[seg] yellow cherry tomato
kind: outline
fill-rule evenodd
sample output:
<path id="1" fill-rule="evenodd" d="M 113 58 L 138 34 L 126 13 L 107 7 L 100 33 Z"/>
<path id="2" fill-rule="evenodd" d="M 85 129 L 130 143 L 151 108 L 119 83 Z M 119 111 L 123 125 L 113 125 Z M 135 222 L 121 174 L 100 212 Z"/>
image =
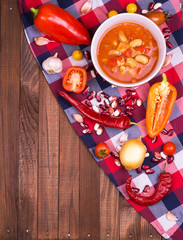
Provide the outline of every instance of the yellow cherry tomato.
<path id="1" fill-rule="evenodd" d="M 137 11 L 137 7 L 136 4 L 132 3 L 128 4 L 126 7 L 126 11 L 129 13 L 135 13 Z"/>
<path id="2" fill-rule="evenodd" d="M 81 60 L 83 57 L 83 53 L 79 50 L 75 50 L 74 52 L 73 50 L 72 57 L 75 58 L 73 59 L 78 61 Z"/>
<path id="3" fill-rule="evenodd" d="M 111 10 L 108 14 L 108 18 L 112 17 L 118 14 L 119 13 L 115 10 Z"/>

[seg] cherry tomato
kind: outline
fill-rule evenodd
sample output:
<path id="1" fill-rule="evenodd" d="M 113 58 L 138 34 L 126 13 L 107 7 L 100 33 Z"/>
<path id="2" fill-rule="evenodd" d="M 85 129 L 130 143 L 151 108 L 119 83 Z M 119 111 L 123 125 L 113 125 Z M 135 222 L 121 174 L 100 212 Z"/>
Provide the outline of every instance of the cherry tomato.
<path id="1" fill-rule="evenodd" d="M 163 152 L 167 154 L 168 155 L 173 155 L 176 151 L 176 145 L 172 142 L 168 142 L 164 144 L 163 147 Z"/>
<path id="2" fill-rule="evenodd" d="M 136 4 L 132 3 L 128 4 L 126 7 L 126 11 L 129 13 L 135 13 L 137 11 L 137 7 Z"/>
<path id="3" fill-rule="evenodd" d="M 79 93 L 83 91 L 86 85 L 87 79 L 87 74 L 86 70 L 82 67 L 76 66 L 72 66 L 74 67 L 71 67 L 67 70 L 63 79 L 63 83 L 62 83 L 65 90 L 68 91 L 72 92 Z"/>
<path id="4" fill-rule="evenodd" d="M 96 157 L 100 158 L 104 158 L 103 159 L 109 155 L 110 154 L 110 150 L 107 144 L 103 142 L 102 142 L 98 144 L 97 144 L 95 148 L 95 153 Z"/>
<path id="5" fill-rule="evenodd" d="M 148 12 L 146 15 L 146 17 L 147 17 L 151 20 L 157 25 L 159 26 L 160 25 L 165 22 L 166 18 L 165 19 L 165 14 L 163 12 L 157 11 L 150 11 L 152 12 Z"/>
<path id="6" fill-rule="evenodd" d="M 109 18 L 118 14 L 119 13 L 115 10 L 111 10 L 108 14 L 108 18 Z"/>
<path id="7" fill-rule="evenodd" d="M 81 51 L 79 50 L 75 50 L 74 52 L 73 50 L 72 57 L 75 58 L 73 59 L 78 61 L 81 60 L 83 57 L 83 55 Z"/>

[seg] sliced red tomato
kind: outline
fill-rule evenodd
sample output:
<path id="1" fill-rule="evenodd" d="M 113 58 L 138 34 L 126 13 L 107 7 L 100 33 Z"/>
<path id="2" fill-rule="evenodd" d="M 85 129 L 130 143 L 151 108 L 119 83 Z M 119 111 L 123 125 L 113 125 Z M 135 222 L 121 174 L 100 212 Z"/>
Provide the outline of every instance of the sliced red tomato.
<path id="1" fill-rule="evenodd" d="M 87 74 L 86 70 L 82 67 L 76 66 L 72 66 L 74 67 L 71 67 L 67 70 L 63 79 L 63 83 L 62 84 L 65 90 L 68 91 L 72 92 L 79 93 L 83 91 L 86 85 L 87 79 Z"/>
<path id="2" fill-rule="evenodd" d="M 114 67 L 115 67 L 119 64 L 117 64 L 117 59 L 115 58 L 109 58 L 107 62 L 107 66 L 111 68 Z"/>
<path id="3" fill-rule="evenodd" d="M 126 53 L 124 53 L 127 58 L 132 57 L 132 51 L 129 47 L 125 52 Z"/>

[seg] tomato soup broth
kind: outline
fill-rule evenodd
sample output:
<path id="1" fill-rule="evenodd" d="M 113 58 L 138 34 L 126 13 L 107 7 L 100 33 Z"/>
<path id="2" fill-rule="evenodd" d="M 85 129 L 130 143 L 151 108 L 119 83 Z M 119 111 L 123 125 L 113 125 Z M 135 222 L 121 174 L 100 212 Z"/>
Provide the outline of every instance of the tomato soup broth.
<path id="1" fill-rule="evenodd" d="M 154 69 L 157 63 L 159 51 L 158 48 L 157 43 L 152 34 L 144 27 L 138 24 L 127 22 L 123 23 L 117 24 L 106 31 L 101 38 L 97 47 L 97 54 L 98 62 L 102 70 L 107 76 L 116 81 L 126 83 L 130 83 L 139 81 L 143 79 L 149 75 Z"/>

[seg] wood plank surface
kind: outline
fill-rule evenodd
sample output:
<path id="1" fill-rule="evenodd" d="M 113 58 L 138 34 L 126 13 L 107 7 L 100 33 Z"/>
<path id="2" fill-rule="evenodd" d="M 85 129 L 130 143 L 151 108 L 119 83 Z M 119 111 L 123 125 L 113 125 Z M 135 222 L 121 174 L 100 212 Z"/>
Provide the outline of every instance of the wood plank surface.
<path id="1" fill-rule="evenodd" d="M 44 78 L 43 74 L 40 71 L 39 79 L 40 83 L 39 100 L 39 151 L 38 174 L 38 233 L 38 239 L 58 239 L 58 198 L 59 194 L 58 189 L 59 167 L 59 107 L 47 83 Z"/>
<path id="2" fill-rule="evenodd" d="M 59 111 L 60 115 L 60 151 L 59 174 L 59 239 L 79 239 L 80 234 L 79 227 L 79 167 L 79 143 L 80 139 L 74 130 L 71 126 L 63 110 L 61 107 Z"/>
<path id="3" fill-rule="evenodd" d="M 17 238 L 17 218 L 18 180 L 18 148 L 19 126 L 19 95 L 21 66 L 20 55 L 21 51 L 20 36 L 21 23 L 18 4 L 16 0 L 0 0 L 0 29 L 1 33 L 0 38 L 0 106 L 0 239 L 9 239 L 13 240 Z"/>
<path id="4" fill-rule="evenodd" d="M 131 239 L 136 240 L 164 240 L 151 225 L 135 211 L 119 192 L 95 161 L 90 153 L 69 122 L 63 110 L 57 102 L 30 50 L 24 34 L 17 0 L 0 0 L 0 97 L 0 215 L 0 240 L 68 240 L 127 240 Z"/>
<path id="5" fill-rule="evenodd" d="M 100 169 L 100 239 L 103 240 L 119 240 L 120 238 L 120 233 L 119 235 L 120 227 L 120 220 L 119 201 L 119 197 L 120 195 L 114 184 L 111 184 L 111 182 L 102 169 Z"/>
<path id="6" fill-rule="evenodd" d="M 39 117 L 39 69 L 38 65 L 34 63 L 34 58 L 32 54 L 22 31 L 21 32 L 21 67 L 19 68 L 21 72 L 20 85 L 20 100 L 19 107 L 20 111 L 19 118 L 19 160 L 18 162 L 19 166 L 18 170 L 19 176 L 19 183 L 18 187 L 19 191 L 18 206 L 18 239 L 37 239 L 37 190 L 38 155 L 39 137 L 38 133 L 39 125 L 38 126 Z M 17 78 L 17 83 L 19 80 Z"/>
<path id="7" fill-rule="evenodd" d="M 80 141 L 80 149 L 79 147 L 80 155 L 80 169 L 79 167 L 80 175 L 80 200 L 79 198 L 80 203 L 79 208 L 80 206 L 80 238 L 81 240 L 85 240 L 87 238 L 98 240 L 100 239 L 100 183 L 99 185 L 100 179 L 100 171 L 99 167 L 93 158 L 91 154 L 81 140 Z"/>

